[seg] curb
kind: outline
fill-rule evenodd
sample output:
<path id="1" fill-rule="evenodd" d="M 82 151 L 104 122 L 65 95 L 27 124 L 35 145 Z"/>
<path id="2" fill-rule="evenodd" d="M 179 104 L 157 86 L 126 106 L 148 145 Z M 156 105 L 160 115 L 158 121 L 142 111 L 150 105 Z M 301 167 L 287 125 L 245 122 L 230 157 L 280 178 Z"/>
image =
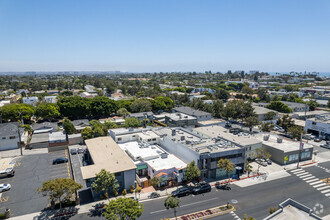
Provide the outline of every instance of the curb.
<path id="1" fill-rule="evenodd" d="M 235 182 L 247 179 L 256 177 L 261 176 L 266 174 L 264 173 L 258 173 L 260 174 L 256 174 L 248 177 L 244 177 L 239 179 L 229 180 L 230 181 L 220 182 L 223 183 L 228 183 Z M 215 186 L 215 184 L 210 185 L 213 186 Z"/>

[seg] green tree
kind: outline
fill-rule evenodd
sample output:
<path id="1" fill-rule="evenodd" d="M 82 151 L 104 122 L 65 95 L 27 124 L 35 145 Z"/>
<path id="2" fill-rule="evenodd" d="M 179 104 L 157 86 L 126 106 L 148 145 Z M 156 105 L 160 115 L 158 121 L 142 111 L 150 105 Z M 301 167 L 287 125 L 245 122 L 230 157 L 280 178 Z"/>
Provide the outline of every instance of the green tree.
<path id="1" fill-rule="evenodd" d="M 250 174 L 251 171 L 252 173 L 252 167 L 248 161 L 246 159 L 245 166 L 245 171 L 248 172 L 248 178 Z"/>
<path id="2" fill-rule="evenodd" d="M 143 211 L 143 204 L 142 204 L 135 200 L 131 198 L 120 198 L 116 199 L 110 200 L 108 205 L 106 205 L 105 210 L 102 214 L 106 219 L 111 220 L 134 220 L 138 218 L 142 215 Z"/>
<path id="3" fill-rule="evenodd" d="M 147 112 L 152 110 L 152 105 L 150 101 L 149 100 L 137 99 L 139 100 L 135 100 L 131 105 L 130 107 L 132 111 L 133 112 Z"/>
<path id="4" fill-rule="evenodd" d="M 286 113 L 291 113 L 293 112 L 291 108 L 287 107 L 289 106 L 280 101 L 272 101 L 271 103 L 266 106 L 266 108 L 268 108 L 279 112 Z"/>
<path id="5" fill-rule="evenodd" d="M 92 99 L 91 98 L 90 107 L 91 115 L 97 118 L 103 117 L 107 117 L 111 114 L 116 112 L 118 109 L 116 102 L 104 96 L 98 96 Z"/>
<path id="6" fill-rule="evenodd" d="M 171 196 L 169 196 L 165 199 L 164 204 L 165 208 L 168 209 L 173 209 L 174 211 L 174 215 L 177 220 L 176 209 L 176 208 L 180 207 L 180 202 L 182 201 L 178 198 Z"/>
<path id="7" fill-rule="evenodd" d="M 265 120 L 273 120 L 276 115 L 277 114 L 273 111 L 270 111 L 266 113 Z"/>
<path id="8" fill-rule="evenodd" d="M 36 116 L 44 119 L 47 120 L 55 119 L 59 117 L 60 115 L 60 110 L 58 105 L 53 103 L 42 103 L 37 106 L 35 113 Z"/>
<path id="9" fill-rule="evenodd" d="M 129 114 L 128 110 L 125 108 L 121 108 L 117 110 L 117 115 L 121 116 L 125 116 L 125 115 Z"/>
<path id="10" fill-rule="evenodd" d="M 9 105 L 4 105 L 1 109 L 0 113 L 1 113 L 3 120 L 12 121 L 16 121 L 21 120 L 21 121 L 24 125 L 24 121 L 29 121 L 33 115 L 35 111 L 35 109 L 33 106 L 26 104 L 7 104 Z"/>
<path id="11" fill-rule="evenodd" d="M 122 195 L 125 197 L 127 194 L 127 190 L 125 188 L 122 192 Z"/>
<path id="12" fill-rule="evenodd" d="M 152 109 L 156 111 L 159 110 L 171 111 L 174 106 L 174 103 L 172 99 L 168 97 L 160 96 L 158 97 L 156 97 L 152 103 Z"/>
<path id="13" fill-rule="evenodd" d="M 95 180 L 92 184 L 93 189 L 98 193 L 104 193 L 104 194 L 107 199 L 109 198 L 109 194 L 114 191 L 118 191 L 119 185 L 117 180 L 115 177 L 115 175 L 108 172 L 104 169 L 103 169 L 97 174 L 96 175 Z"/>
<path id="14" fill-rule="evenodd" d="M 218 161 L 218 166 L 220 169 L 224 169 L 226 172 L 227 177 L 229 176 L 229 172 L 233 171 L 235 168 L 235 164 L 234 164 L 229 160 L 231 159 L 223 158 Z"/>
<path id="15" fill-rule="evenodd" d="M 292 135 L 291 136 L 295 139 L 299 141 L 301 137 L 301 135 L 304 135 L 306 133 L 302 127 L 298 126 L 292 126 L 288 128 L 288 133 Z"/>
<path id="16" fill-rule="evenodd" d="M 193 180 L 197 180 L 200 176 L 200 171 L 194 160 L 190 162 L 187 166 L 185 170 L 185 177 L 188 182 L 192 181 Z"/>
<path id="17" fill-rule="evenodd" d="M 264 132 L 270 132 L 274 126 L 274 124 L 267 122 L 266 123 L 262 123 L 259 127 L 260 130 Z"/>
<path id="18" fill-rule="evenodd" d="M 43 197 L 48 195 L 50 200 L 54 201 L 58 200 L 61 208 L 61 202 L 70 198 L 74 192 L 82 188 L 82 184 L 76 183 L 73 179 L 69 178 L 55 178 L 57 179 L 50 180 L 43 182 L 42 187 L 39 187 L 38 190 L 39 193 L 42 193 Z"/>
<path id="19" fill-rule="evenodd" d="M 152 186 L 155 188 L 156 188 L 160 185 L 161 181 L 159 177 L 155 176 L 150 180 Z"/>
<path id="20" fill-rule="evenodd" d="M 31 125 L 27 124 L 22 125 L 21 126 L 24 130 L 25 133 L 26 131 L 29 135 L 32 131 L 32 129 Z"/>
<path id="21" fill-rule="evenodd" d="M 63 128 L 68 135 L 72 134 L 76 132 L 75 128 L 71 121 L 68 119 L 64 119 L 62 124 L 63 126 Z"/>
<path id="22" fill-rule="evenodd" d="M 249 217 L 248 218 L 247 214 L 244 214 L 243 220 L 254 220 L 256 219 L 251 216 Z"/>
<path id="23" fill-rule="evenodd" d="M 284 114 L 282 118 L 279 118 L 277 122 L 279 126 L 280 126 L 286 131 L 289 129 L 287 128 L 294 126 L 294 122 L 290 116 L 286 114 L 285 116 Z"/>
<path id="24" fill-rule="evenodd" d="M 307 103 L 309 107 L 310 112 L 311 111 L 313 111 L 318 107 L 318 103 L 314 100 L 309 100 Z"/>
<path id="25" fill-rule="evenodd" d="M 230 96 L 228 92 L 224 89 L 219 88 L 221 89 L 216 90 L 215 96 L 216 98 L 221 100 L 225 102 L 229 99 Z"/>
<path id="26" fill-rule="evenodd" d="M 81 134 L 84 140 L 93 138 L 93 132 L 92 128 L 88 127 L 85 127 L 81 132 Z"/>
<path id="27" fill-rule="evenodd" d="M 267 89 L 263 88 L 259 88 L 257 93 L 259 98 L 260 98 L 260 100 L 268 102 L 267 101 L 267 96 L 269 99 L 269 97 L 267 93 Z"/>
<path id="28" fill-rule="evenodd" d="M 78 96 L 71 96 L 69 97 L 63 97 L 59 99 L 57 103 L 60 109 L 62 116 L 67 117 L 71 119 L 82 118 L 84 118 L 90 115 L 90 100 L 86 98 L 82 98 Z"/>
<path id="29" fill-rule="evenodd" d="M 249 127 L 250 131 L 251 132 L 252 132 L 252 128 L 255 126 L 259 125 L 259 122 L 257 117 L 255 116 L 250 116 L 244 119 L 244 120 L 247 127 Z"/>
<path id="30" fill-rule="evenodd" d="M 139 119 L 135 118 L 125 118 L 124 126 L 128 128 L 130 127 L 135 128 L 140 127 L 141 125 L 141 121 Z"/>
<path id="31" fill-rule="evenodd" d="M 241 93 L 252 94 L 254 93 L 254 90 L 248 86 L 244 86 L 241 91 L 243 92 Z"/>
<path id="32" fill-rule="evenodd" d="M 330 98 L 327 103 L 327 107 L 330 108 Z"/>
<path id="33" fill-rule="evenodd" d="M 212 108 L 213 106 L 213 113 L 215 117 L 221 118 L 223 116 L 224 106 L 223 102 L 220 100 L 216 100 L 213 105 Z"/>

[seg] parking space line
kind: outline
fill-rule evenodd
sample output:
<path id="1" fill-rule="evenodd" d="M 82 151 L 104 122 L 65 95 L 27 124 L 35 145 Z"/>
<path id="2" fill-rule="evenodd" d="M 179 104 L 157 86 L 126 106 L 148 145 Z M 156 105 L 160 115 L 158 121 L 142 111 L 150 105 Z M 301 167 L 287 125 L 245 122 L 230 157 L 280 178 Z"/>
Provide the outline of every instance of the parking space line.
<path id="1" fill-rule="evenodd" d="M 67 150 L 65 150 L 65 154 L 68 161 L 67 165 L 67 169 L 69 178 L 71 178 L 69 164 L 70 162 L 68 156 Z"/>

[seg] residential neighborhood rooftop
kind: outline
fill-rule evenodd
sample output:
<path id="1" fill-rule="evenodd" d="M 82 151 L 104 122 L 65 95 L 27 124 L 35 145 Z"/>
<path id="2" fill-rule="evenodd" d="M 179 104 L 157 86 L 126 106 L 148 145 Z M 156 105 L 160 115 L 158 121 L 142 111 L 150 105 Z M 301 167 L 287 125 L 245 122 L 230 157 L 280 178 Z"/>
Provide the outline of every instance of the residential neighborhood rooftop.
<path id="1" fill-rule="evenodd" d="M 94 163 L 95 164 L 81 167 L 81 171 L 83 179 L 88 179 L 93 178 L 103 169 L 111 173 L 116 173 L 128 170 L 136 169 L 136 167 L 132 160 L 129 157 L 118 145 L 111 137 L 100 137 L 86 140 L 85 141 L 86 145 L 90 155 Z"/>

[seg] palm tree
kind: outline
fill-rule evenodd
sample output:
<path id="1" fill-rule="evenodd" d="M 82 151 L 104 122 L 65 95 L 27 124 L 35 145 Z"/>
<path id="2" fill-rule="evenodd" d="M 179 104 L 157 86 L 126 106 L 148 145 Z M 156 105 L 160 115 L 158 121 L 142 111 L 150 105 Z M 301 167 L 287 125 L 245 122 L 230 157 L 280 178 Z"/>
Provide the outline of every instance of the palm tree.
<path id="1" fill-rule="evenodd" d="M 225 169 L 227 176 L 228 177 L 229 172 L 234 170 L 234 166 L 235 166 L 229 159 L 225 158 L 227 159 L 224 159 L 223 158 L 219 160 L 218 163 L 218 167 L 221 169 Z"/>

